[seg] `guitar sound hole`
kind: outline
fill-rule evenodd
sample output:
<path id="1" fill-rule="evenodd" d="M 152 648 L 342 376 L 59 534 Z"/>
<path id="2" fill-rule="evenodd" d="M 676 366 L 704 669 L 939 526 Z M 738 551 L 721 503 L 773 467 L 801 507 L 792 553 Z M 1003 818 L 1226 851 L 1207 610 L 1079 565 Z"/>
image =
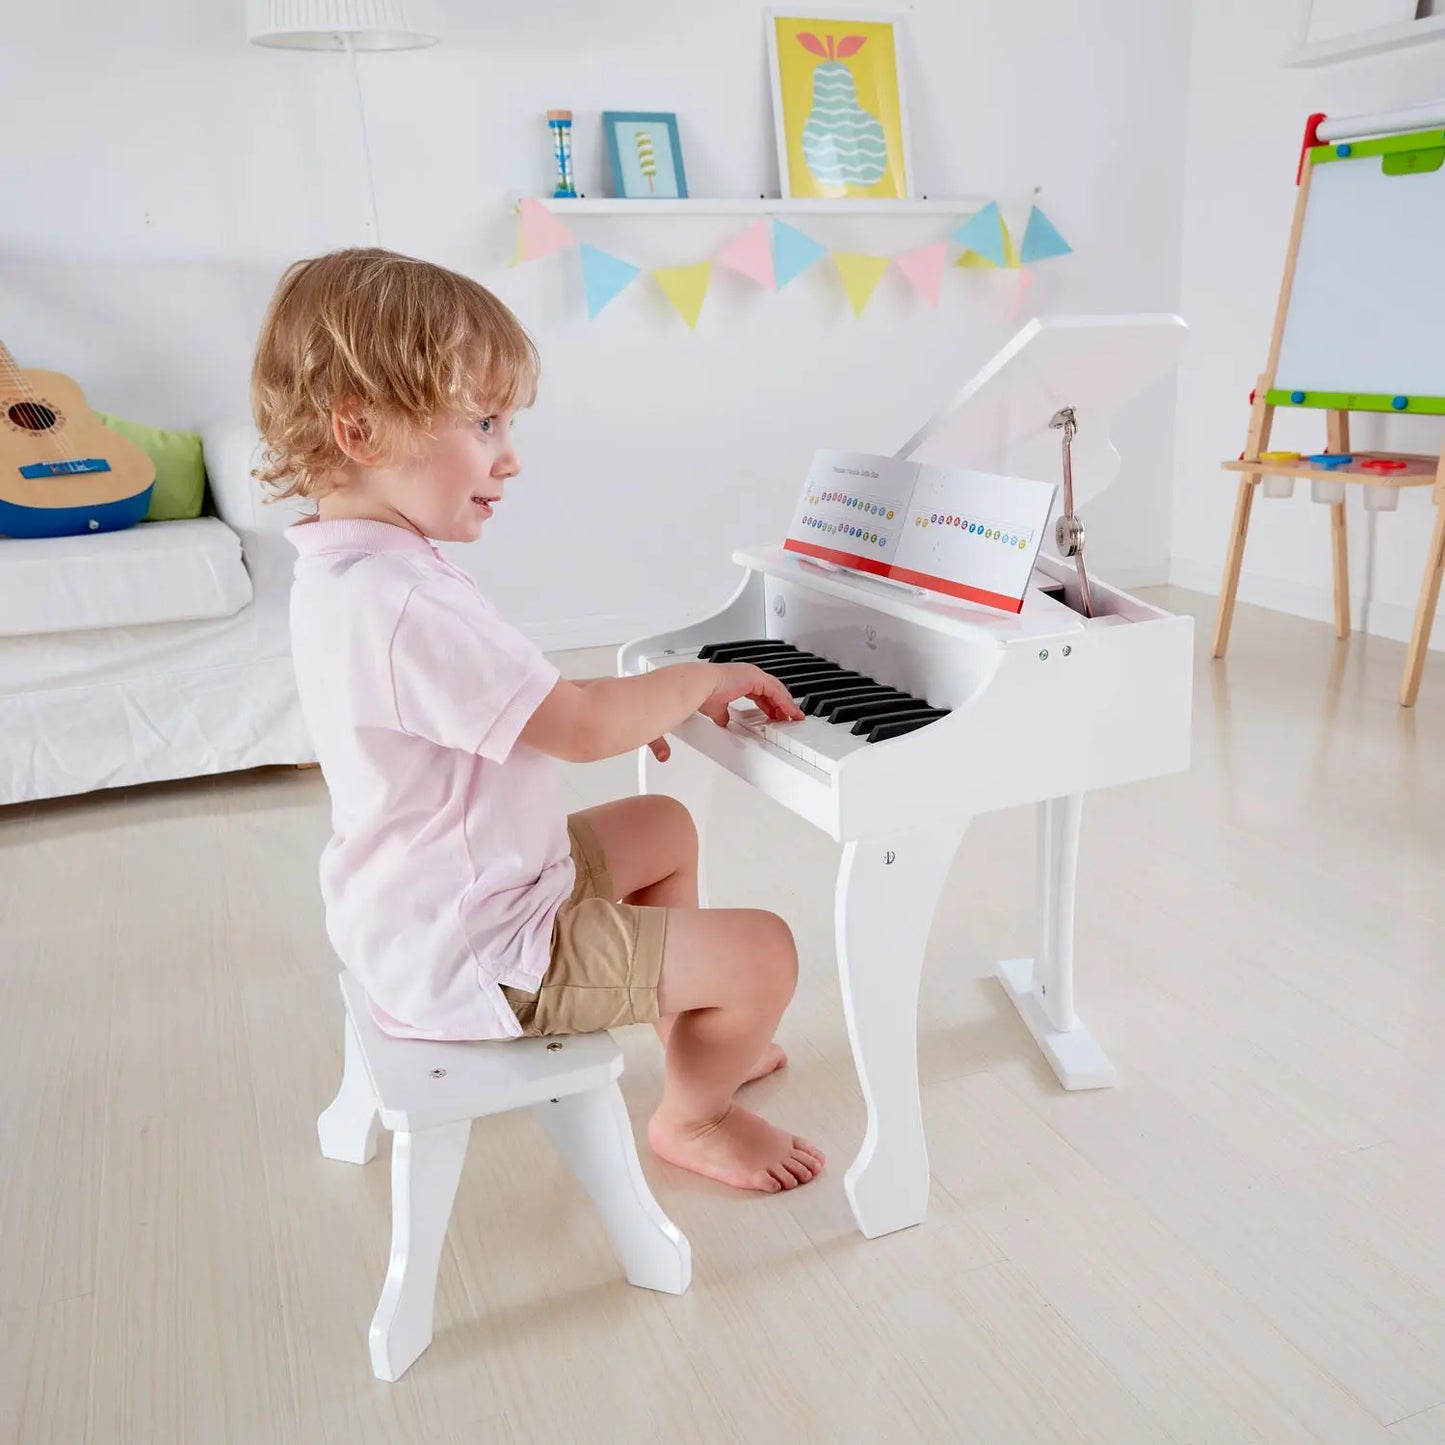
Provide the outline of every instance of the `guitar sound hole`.
<path id="1" fill-rule="evenodd" d="M 7 414 L 10 421 L 15 425 L 28 431 L 42 431 L 52 429 L 57 421 L 57 413 L 42 403 L 27 401 L 13 404 L 9 408 Z"/>

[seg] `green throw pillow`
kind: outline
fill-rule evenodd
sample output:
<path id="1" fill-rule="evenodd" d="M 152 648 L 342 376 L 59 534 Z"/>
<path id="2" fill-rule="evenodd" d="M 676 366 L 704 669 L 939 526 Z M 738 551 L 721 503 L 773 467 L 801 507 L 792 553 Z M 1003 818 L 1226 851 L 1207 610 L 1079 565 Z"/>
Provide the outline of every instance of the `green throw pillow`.
<path id="1" fill-rule="evenodd" d="M 156 473 L 149 509 L 143 521 L 179 520 L 200 517 L 204 503 L 206 476 L 201 436 L 192 433 L 167 431 L 96 412 L 101 424 L 140 446 L 152 459 Z"/>

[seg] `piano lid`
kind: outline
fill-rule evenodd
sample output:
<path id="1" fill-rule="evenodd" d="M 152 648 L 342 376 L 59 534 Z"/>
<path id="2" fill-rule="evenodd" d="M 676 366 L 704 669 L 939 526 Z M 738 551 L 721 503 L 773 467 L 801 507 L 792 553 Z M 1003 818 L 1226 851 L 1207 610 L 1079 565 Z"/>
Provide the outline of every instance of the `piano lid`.
<path id="1" fill-rule="evenodd" d="M 1077 507 L 1102 493 L 1117 475 L 1121 460 L 1109 437 L 1117 410 L 1169 370 L 1181 351 L 1187 329 L 1182 319 L 1169 313 L 1108 316 L 1049 316 L 1032 319 L 957 395 L 897 452 L 898 457 L 945 467 L 961 467 L 1058 483 L 1062 474 L 1062 433 L 1048 424 L 1063 406 L 1074 406 L 1078 428 L 1072 447 L 1075 502 Z"/>

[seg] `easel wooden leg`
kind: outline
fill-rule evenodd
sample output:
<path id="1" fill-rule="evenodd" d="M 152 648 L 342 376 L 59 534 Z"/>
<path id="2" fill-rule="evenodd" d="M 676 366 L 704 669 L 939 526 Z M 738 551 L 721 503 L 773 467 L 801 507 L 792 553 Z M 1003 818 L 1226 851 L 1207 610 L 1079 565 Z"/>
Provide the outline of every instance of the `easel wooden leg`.
<path id="1" fill-rule="evenodd" d="M 1254 496 L 1259 480 L 1259 473 L 1253 473 L 1242 476 L 1239 486 L 1233 524 L 1222 584 L 1213 643 L 1213 658 L 1224 656 L 1228 643 L 1245 544 Z"/>
<path id="2" fill-rule="evenodd" d="M 1435 495 L 1436 514 L 1414 626 L 1401 686 L 1400 705 L 1406 707 L 1413 706 L 1417 700 L 1424 664 L 1441 587 L 1442 573 L 1445 569 L 1445 495 L 1437 488 Z"/>
<path id="3" fill-rule="evenodd" d="M 1348 639 L 1351 631 L 1351 612 L 1348 575 L 1346 517 L 1345 502 L 1331 503 L 1331 528 L 1332 540 L 1336 637 L 1341 640 Z"/>
<path id="4" fill-rule="evenodd" d="M 1346 520 L 1344 499 L 1331 505 L 1331 517 L 1336 633 L 1337 639 L 1343 640 L 1349 637 L 1351 629 Z M 1338 454 L 1348 453 L 1350 449 L 1350 420 L 1348 412 L 1335 410 L 1329 413 L 1327 419 L 1327 437 L 1329 450 Z"/>

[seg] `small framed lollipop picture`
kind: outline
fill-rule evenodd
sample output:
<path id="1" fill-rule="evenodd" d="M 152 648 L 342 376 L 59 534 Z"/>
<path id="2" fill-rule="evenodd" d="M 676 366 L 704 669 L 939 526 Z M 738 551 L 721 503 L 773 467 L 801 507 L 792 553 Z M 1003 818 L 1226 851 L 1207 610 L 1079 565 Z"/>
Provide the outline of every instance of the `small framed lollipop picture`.
<path id="1" fill-rule="evenodd" d="M 680 199 L 688 196 L 676 113 L 656 113 L 607 111 L 601 116 L 616 196 L 631 199 Z"/>

